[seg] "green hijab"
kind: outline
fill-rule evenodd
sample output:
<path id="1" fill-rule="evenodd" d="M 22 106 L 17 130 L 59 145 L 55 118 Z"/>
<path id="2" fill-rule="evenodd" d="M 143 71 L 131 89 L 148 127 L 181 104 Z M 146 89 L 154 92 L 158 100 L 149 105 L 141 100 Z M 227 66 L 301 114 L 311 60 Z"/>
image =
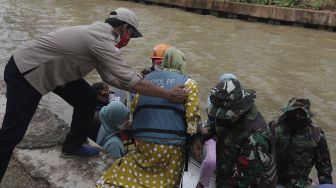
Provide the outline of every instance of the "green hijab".
<path id="1" fill-rule="evenodd" d="M 164 71 L 170 71 L 179 73 L 185 75 L 186 73 L 186 58 L 184 54 L 179 50 L 173 47 L 170 47 L 166 52 L 163 59 L 162 65 L 161 65 Z"/>
<path id="2" fill-rule="evenodd" d="M 122 157 L 125 153 L 125 149 L 122 142 L 119 137 L 115 134 L 119 132 L 119 127 L 122 122 L 127 116 L 129 113 L 129 109 L 122 103 L 118 101 L 113 101 L 108 104 L 108 105 L 103 107 L 100 112 L 99 115 L 100 120 L 102 124 L 98 133 L 96 143 L 103 147 L 105 149 L 110 153 L 112 157 L 117 158 L 118 158 Z"/>
<path id="3" fill-rule="evenodd" d="M 119 129 L 118 126 L 121 122 L 122 120 L 126 118 L 126 117 L 129 113 L 129 109 L 122 103 L 118 101 L 113 101 L 108 104 L 108 105 L 103 107 L 100 112 L 99 115 L 99 117 L 103 127 L 104 127 L 107 132 L 113 132 L 118 130 Z"/>

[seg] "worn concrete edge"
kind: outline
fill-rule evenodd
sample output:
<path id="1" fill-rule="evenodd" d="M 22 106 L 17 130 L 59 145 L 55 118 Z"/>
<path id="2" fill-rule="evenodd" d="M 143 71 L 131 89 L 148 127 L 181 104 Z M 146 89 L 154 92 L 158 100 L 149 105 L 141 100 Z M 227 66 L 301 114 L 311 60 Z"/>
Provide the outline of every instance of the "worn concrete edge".
<path id="1" fill-rule="evenodd" d="M 1 188 L 14 188 L 12 187 L 19 188 L 43 188 L 50 187 L 49 183 L 44 180 L 45 179 L 36 178 L 32 177 L 23 166 L 20 161 L 15 158 L 14 154 L 10 162 L 7 170 L 4 176 L 0 185 Z"/>
<path id="2" fill-rule="evenodd" d="M 15 148 L 11 162 L 12 163 L 9 167 L 3 180 L 0 185 L 3 188 L 9 188 L 14 187 L 19 188 L 23 187 L 27 188 L 31 187 L 38 188 L 55 188 L 53 187 L 62 188 L 68 188 L 66 187 L 79 188 L 94 187 L 95 183 L 106 169 L 113 163 L 113 159 L 104 151 L 99 156 L 95 157 L 67 158 L 61 158 L 61 145 L 48 148 L 38 149 L 27 149 Z M 90 145 L 98 146 L 93 142 L 89 141 Z"/>
<path id="3" fill-rule="evenodd" d="M 61 158 L 61 152 L 62 144 L 69 129 L 69 125 L 45 107 L 39 106 L 33 117 L 26 133 L 23 139 L 15 149 L 10 163 L 3 179 L 0 185 L 1 188 L 24 188 L 67 187 L 78 188 L 95 187 L 95 182 L 100 178 L 102 174 L 114 161 L 106 151 L 102 151 L 100 155 L 95 157 Z M 4 107 L 6 103 L 6 86 L 4 81 L 0 79 L 0 106 Z M 0 121 L 2 122 L 6 108 L 0 108 Z M 88 139 L 88 145 L 99 147 L 96 143 Z"/>
<path id="4" fill-rule="evenodd" d="M 287 22 L 296 23 L 308 24 L 327 27 L 336 28 L 336 12 L 332 11 L 313 10 L 309 9 L 290 8 L 273 6 L 252 4 L 247 3 L 231 2 L 227 2 L 219 0 L 157 0 L 127 0 L 130 1 L 143 3 L 150 4 L 154 4 L 171 6 L 183 8 L 188 9 L 194 9 L 194 11 L 204 14 L 213 14 L 212 11 L 216 11 L 220 13 L 227 13 L 240 15 L 247 16 L 264 19 L 275 20 Z"/>

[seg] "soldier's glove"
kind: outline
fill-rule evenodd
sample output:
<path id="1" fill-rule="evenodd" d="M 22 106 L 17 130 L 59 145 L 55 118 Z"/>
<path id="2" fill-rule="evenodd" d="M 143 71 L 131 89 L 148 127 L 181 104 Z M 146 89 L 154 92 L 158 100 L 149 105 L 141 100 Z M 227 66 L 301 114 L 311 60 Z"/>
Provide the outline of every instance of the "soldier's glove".
<path id="1" fill-rule="evenodd" d="M 204 142 L 214 137 L 216 131 L 215 130 L 215 126 L 213 122 L 207 122 L 207 124 L 203 127 L 200 129 L 200 131 L 202 135 L 202 140 L 203 138 L 202 142 Z"/>

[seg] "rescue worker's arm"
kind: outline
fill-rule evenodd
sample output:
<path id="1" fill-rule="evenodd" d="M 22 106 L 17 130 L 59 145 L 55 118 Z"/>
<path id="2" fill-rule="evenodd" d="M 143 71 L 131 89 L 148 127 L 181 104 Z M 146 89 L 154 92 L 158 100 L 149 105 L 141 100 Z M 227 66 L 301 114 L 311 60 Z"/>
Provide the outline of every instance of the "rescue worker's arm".
<path id="1" fill-rule="evenodd" d="M 331 176 L 332 171 L 332 167 L 331 162 L 330 155 L 327 143 L 326 138 L 323 132 L 321 133 L 321 137 L 318 143 L 318 147 L 317 152 L 315 167 L 316 168 L 319 181 L 320 184 L 332 184 L 332 174 Z"/>
<path id="2" fill-rule="evenodd" d="M 204 125 L 201 129 L 200 127 L 200 132 L 202 135 L 202 139 L 203 141 L 207 141 L 215 136 L 216 132 L 215 122 L 210 120 L 208 120 L 206 124 L 207 125 Z"/>
<path id="3" fill-rule="evenodd" d="M 243 147 L 242 147 L 237 159 L 236 167 L 232 180 L 232 182 L 237 184 L 232 186 L 233 187 L 245 188 L 255 184 L 261 173 L 265 164 L 269 161 L 271 157 L 270 150 L 270 146 L 268 140 L 262 135 L 258 133 L 250 135 L 248 139 L 244 141 Z"/>
<path id="4" fill-rule="evenodd" d="M 185 87 L 187 95 L 187 99 L 184 104 L 186 111 L 187 129 L 187 133 L 191 134 L 192 135 L 196 133 L 198 129 L 198 124 L 201 118 L 200 117 L 199 101 L 198 94 L 198 87 L 197 83 L 193 80 L 189 78 L 186 82 Z"/>
<path id="5" fill-rule="evenodd" d="M 216 134 L 215 119 L 215 118 L 218 108 L 213 105 L 210 101 L 210 99 L 208 96 L 207 107 L 207 112 L 208 118 L 205 128 L 200 130 L 204 136 L 205 140 L 207 140 L 211 138 Z M 205 129 L 207 130 L 206 132 L 203 130 Z"/>
<path id="6" fill-rule="evenodd" d="M 141 78 L 123 59 L 119 50 L 115 48 L 115 44 L 112 38 L 101 38 L 98 40 L 93 40 L 89 47 L 90 54 L 97 59 L 99 63 L 96 68 L 103 81 L 111 85 L 123 90 L 132 91 L 139 93 L 143 95 L 164 98 L 173 102 L 178 103 L 182 103 L 186 100 L 186 95 L 183 90 L 183 86 L 173 88 L 168 90 L 153 85 L 147 81 L 141 80 Z"/>
<path id="7" fill-rule="evenodd" d="M 120 81 L 115 79 L 115 80 L 108 82 L 108 84 L 109 84 L 116 87 L 120 89 L 131 91 L 138 93 L 142 95 L 156 97 L 164 98 L 172 102 L 177 103 L 182 103 L 184 102 L 186 98 L 186 94 L 184 90 L 183 91 L 184 86 L 177 86 L 172 89 L 165 89 L 154 85 L 145 80 L 140 80 L 129 89 L 123 85 Z"/>

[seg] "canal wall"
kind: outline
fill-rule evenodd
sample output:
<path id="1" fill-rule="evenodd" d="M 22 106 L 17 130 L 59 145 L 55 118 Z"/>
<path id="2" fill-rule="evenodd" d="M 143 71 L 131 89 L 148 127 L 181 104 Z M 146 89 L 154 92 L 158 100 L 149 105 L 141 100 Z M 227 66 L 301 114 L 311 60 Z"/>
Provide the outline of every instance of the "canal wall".
<path id="1" fill-rule="evenodd" d="M 336 31 L 336 12 L 332 11 L 325 11 L 282 7 L 262 5 L 253 4 L 245 3 L 231 2 L 220 0 L 123 0 L 126 1 L 131 1 L 139 3 L 159 5 L 181 8 L 190 11 L 206 15 L 212 15 L 220 17 L 229 18 L 241 19 L 250 21 L 254 21 L 263 22 L 276 25 L 290 25 L 294 26 L 311 28 L 320 29 L 331 31 Z"/>

